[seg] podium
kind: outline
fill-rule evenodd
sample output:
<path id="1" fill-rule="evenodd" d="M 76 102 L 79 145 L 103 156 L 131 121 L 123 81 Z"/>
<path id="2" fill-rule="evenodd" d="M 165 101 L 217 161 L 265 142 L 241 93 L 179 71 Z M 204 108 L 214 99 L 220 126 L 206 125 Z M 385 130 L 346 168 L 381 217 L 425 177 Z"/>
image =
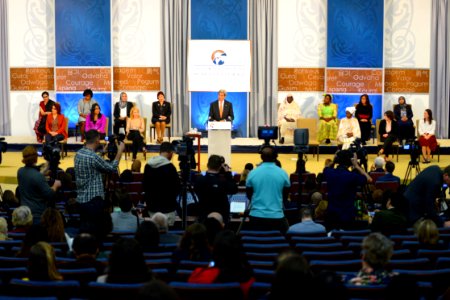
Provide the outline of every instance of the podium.
<path id="1" fill-rule="evenodd" d="M 225 158 L 225 163 L 231 166 L 231 122 L 220 122 L 210 121 L 207 128 L 208 130 L 208 157 L 214 154 L 222 156 Z"/>

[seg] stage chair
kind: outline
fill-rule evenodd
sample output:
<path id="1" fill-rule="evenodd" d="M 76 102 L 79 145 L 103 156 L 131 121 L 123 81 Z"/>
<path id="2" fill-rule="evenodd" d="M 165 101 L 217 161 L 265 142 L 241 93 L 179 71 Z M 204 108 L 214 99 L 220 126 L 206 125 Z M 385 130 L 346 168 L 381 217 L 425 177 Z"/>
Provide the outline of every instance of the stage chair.
<path id="1" fill-rule="evenodd" d="M 392 144 L 393 152 L 391 155 L 394 155 L 396 149 L 396 153 L 397 157 L 396 162 L 398 162 L 399 154 L 399 143 L 400 142 L 396 141 Z M 376 131 L 377 141 L 377 146 L 381 147 L 384 143 L 380 141 L 382 140 L 381 139 L 378 130 Z M 379 128 L 379 125 L 381 121 L 381 119 L 377 119 L 376 122 L 376 128 Z"/>
<path id="2" fill-rule="evenodd" d="M 222 283 L 198 284 L 194 283 L 180 282 L 174 282 L 176 281 L 168 283 L 177 293 L 181 300 L 208 300 L 212 299 L 223 300 L 230 300 L 228 299 L 238 300 L 243 299 L 242 291 L 238 282 Z"/>
<path id="3" fill-rule="evenodd" d="M 317 161 L 319 161 L 319 141 L 317 140 L 318 124 L 318 120 L 314 118 L 301 118 L 297 119 L 297 128 L 304 128 L 308 129 L 309 137 L 309 139 L 308 146 L 316 149 L 316 152 L 313 151 L 313 158 L 316 153 L 317 155 Z"/>
<path id="4" fill-rule="evenodd" d="M 155 125 L 151 122 L 150 123 L 150 140 L 151 144 L 154 138 L 155 140 L 156 136 L 156 129 Z M 172 131 L 171 126 L 173 120 L 171 120 L 171 123 L 165 125 L 167 126 L 165 127 L 167 131 L 169 141 L 170 143 Z M 173 113 L 173 105 L 171 101 L 170 104 L 172 115 Z"/>
<path id="5" fill-rule="evenodd" d="M 58 142 L 60 146 L 61 154 L 61 158 L 67 157 L 67 138 L 63 140 Z M 65 117 L 65 127 L 66 133 L 68 133 L 69 119 L 68 117 Z"/>
<path id="6" fill-rule="evenodd" d="M 437 145 L 436 150 L 431 152 L 432 158 L 434 157 L 434 153 L 436 153 L 438 157 L 438 164 L 440 161 L 440 143 L 441 142 L 437 141 Z M 419 120 L 420 119 L 416 120 L 416 129 L 417 129 L 416 133 L 418 138 L 420 137 L 419 133 L 418 129 L 419 131 Z M 421 149 L 420 150 L 421 152 Z"/>

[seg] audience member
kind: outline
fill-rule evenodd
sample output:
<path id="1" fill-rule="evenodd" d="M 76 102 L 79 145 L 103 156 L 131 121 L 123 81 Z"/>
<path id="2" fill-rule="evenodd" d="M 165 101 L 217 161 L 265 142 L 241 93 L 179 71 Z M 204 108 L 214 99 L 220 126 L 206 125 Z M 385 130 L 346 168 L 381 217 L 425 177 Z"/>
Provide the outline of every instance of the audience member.
<path id="1" fill-rule="evenodd" d="M 159 233 L 159 243 L 164 244 L 180 243 L 179 242 L 182 236 L 175 234 L 171 233 L 169 230 L 168 219 L 166 215 L 162 213 L 158 212 L 152 216 L 151 221 L 157 226 Z"/>
<path id="2" fill-rule="evenodd" d="M 19 168 L 17 173 L 18 187 L 20 195 L 20 203 L 29 207 L 33 216 L 33 222 L 38 225 L 42 214 L 49 204 L 52 204 L 55 198 L 55 191 L 61 186 L 61 182 L 59 180 L 55 180 L 52 186 L 50 187 L 42 173 L 40 173 L 39 169 L 36 165 L 38 156 L 36 148 L 33 146 L 26 146 L 22 152 L 24 167 Z"/>
<path id="3" fill-rule="evenodd" d="M 144 169 L 144 175 L 143 184 L 145 193 L 144 198 L 146 203 L 146 207 L 151 217 L 158 212 L 164 213 L 168 218 L 168 222 L 169 226 L 173 226 L 176 217 L 177 199 L 181 189 L 181 184 L 179 176 L 175 167 L 171 162 L 175 150 L 173 145 L 168 142 L 163 142 L 160 146 L 160 155 L 149 159 Z"/>
<path id="4" fill-rule="evenodd" d="M 64 227 L 64 222 L 63 218 L 61 214 L 57 209 L 53 208 L 47 208 L 44 212 L 41 217 L 41 225 L 47 232 L 48 242 L 67 242 Z"/>
<path id="5" fill-rule="evenodd" d="M 345 300 L 349 299 L 347 289 L 342 279 L 342 275 L 336 273 L 332 271 L 325 271 L 320 272 L 315 279 L 316 284 L 315 285 L 315 289 L 316 293 L 313 293 L 311 299 L 326 299 L 341 300 Z"/>
<path id="6" fill-rule="evenodd" d="M 356 212 L 355 204 L 357 188 L 366 184 L 367 181 L 371 181 L 370 176 L 358 165 L 356 153 L 352 153 L 348 150 L 342 150 L 336 153 L 335 162 L 338 166 L 335 168 L 325 168 L 324 175 L 327 181 L 328 197 L 327 220 L 327 225 L 333 228 L 345 229 L 351 227 L 356 216 Z M 356 172 L 352 172 L 347 169 L 352 165 Z"/>
<path id="7" fill-rule="evenodd" d="M 144 252 L 153 252 L 158 251 L 158 247 L 160 243 L 160 236 L 157 225 L 151 221 L 145 221 L 140 224 L 137 230 L 135 235 L 135 239 L 139 242 Z"/>
<path id="8" fill-rule="evenodd" d="M 131 168 L 131 171 L 134 173 L 141 173 L 141 162 L 140 160 L 137 160 L 133 161 Z"/>
<path id="9" fill-rule="evenodd" d="M 333 165 L 333 160 L 327 158 L 324 163 L 324 167 L 323 171 L 317 174 L 316 179 L 318 185 L 320 185 L 323 183 L 321 182 L 326 182 L 326 179 L 324 177 L 323 172 L 326 168 L 334 166 Z"/>
<path id="10" fill-rule="evenodd" d="M 242 172 L 240 177 L 239 186 L 244 186 L 246 185 L 246 181 L 250 172 L 252 171 L 254 167 L 252 163 L 246 163 L 246 164 L 243 171 Z"/>
<path id="11" fill-rule="evenodd" d="M 62 275 L 58 271 L 56 267 L 55 256 L 54 250 L 52 246 L 46 242 L 41 241 L 32 246 L 30 252 L 28 263 L 28 272 L 27 276 L 28 280 L 39 281 L 52 281 L 63 280 Z"/>
<path id="12" fill-rule="evenodd" d="M 419 219 L 414 226 L 415 234 L 417 236 L 419 243 L 421 249 L 439 249 L 443 247 L 439 243 L 439 232 L 437 227 L 433 220 L 427 219 Z"/>
<path id="13" fill-rule="evenodd" d="M 33 217 L 30 208 L 27 206 L 20 206 L 15 209 L 14 210 L 12 214 L 12 222 L 13 228 L 10 232 L 27 232 L 30 227 L 33 223 Z"/>
<path id="14" fill-rule="evenodd" d="M 47 232 L 44 227 L 43 227 L 39 224 L 33 224 L 28 230 L 25 235 L 25 236 L 22 241 L 21 248 L 16 254 L 16 257 L 29 257 L 31 247 L 37 243 L 43 241 L 48 242 L 48 237 Z"/>
<path id="15" fill-rule="evenodd" d="M 84 142 L 85 136 L 85 128 L 86 120 L 87 116 L 91 113 L 91 109 L 93 104 L 97 103 L 97 101 L 93 99 L 93 93 L 91 89 L 86 89 L 83 93 L 83 98 L 78 101 L 78 103 L 77 107 L 79 116 L 78 121 L 78 125 L 80 129 L 81 137 L 81 142 Z"/>
<path id="16" fill-rule="evenodd" d="M 106 274 L 97 278 L 97 282 L 116 283 L 144 283 L 150 281 L 153 277 L 146 264 L 142 249 L 142 248 L 137 240 L 128 238 L 121 238 L 113 244 Z"/>
<path id="17" fill-rule="evenodd" d="M 127 169 L 126 169 L 120 174 L 119 178 L 119 182 L 122 183 L 128 183 L 133 182 L 133 174 L 131 170 Z M 139 160 L 134 160 L 137 161 Z M 119 203 L 114 203 L 117 204 Z"/>
<path id="18" fill-rule="evenodd" d="M 319 220 L 324 221 L 326 218 L 326 214 L 328 205 L 328 201 L 325 199 L 323 199 L 323 195 L 319 192 L 316 192 L 312 194 L 311 199 L 312 204 L 315 205 L 315 209 L 314 214 L 316 220 Z"/>
<path id="19" fill-rule="evenodd" d="M 111 213 L 111 217 L 113 225 L 113 231 L 123 231 L 136 232 L 140 222 L 143 221 L 138 216 L 132 213 L 133 204 L 127 192 L 119 190 L 116 190 L 113 194 L 113 202 L 118 202 L 120 209 L 120 211 Z"/>
<path id="20" fill-rule="evenodd" d="M 373 172 L 378 173 L 385 173 L 384 167 L 385 161 L 382 157 L 375 157 L 373 166 L 371 168 L 371 172 L 369 174 Z"/>
<path id="21" fill-rule="evenodd" d="M 356 277 L 351 279 L 350 283 L 358 285 L 373 285 L 388 284 L 391 278 L 394 274 L 386 270 L 386 265 L 388 264 L 393 253 L 393 243 L 383 235 L 379 233 L 371 233 L 363 239 L 362 248 L 362 268 L 359 272 Z"/>
<path id="22" fill-rule="evenodd" d="M 239 239 L 232 230 L 225 230 L 218 233 L 218 234 L 213 245 L 212 256 L 214 264 L 210 264 L 210 267 L 199 268 L 195 269 L 189 277 L 188 282 L 193 283 L 214 283 L 239 282 L 244 295 L 244 299 L 248 298 L 248 293 L 251 286 L 255 280 L 253 273 L 244 256 L 242 247 Z"/>
<path id="23" fill-rule="evenodd" d="M 8 224 L 5 218 L 1 217 L 0 218 L 0 240 L 7 240 L 8 238 Z"/>
<path id="24" fill-rule="evenodd" d="M 283 202 L 289 192 L 290 182 L 288 175 L 283 169 L 276 167 L 275 162 L 277 155 L 276 150 L 272 147 L 265 146 L 261 151 L 261 158 L 263 162 L 255 169 L 250 174 L 246 182 L 247 192 L 247 197 L 251 200 L 249 217 L 250 219 L 249 223 L 250 227 L 256 230 L 279 230 L 285 234 L 289 227 L 288 222 L 284 215 L 283 208 Z"/>
<path id="25" fill-rule="evenodd" d="M 326 232 L 326 230 L 324 226 L 313 221 L 312 216 L 311 210 L 308 208 L 302 208 L 300 213 L 301 217 L 301 222 L 290 226 L 288 232 L 289 233 L 311 233 Z"/>
<path id="26" fill-rule="evenodd" d="M 442 170 L 437 166 L 431 166 L 423 170 L 419 173 L 407 187 L 404 196 L 409 204 L 409 218 L 410 224 L 414 224 L 419 219 L 423 217 L 431 219 L 439 226 L 443 226 L 443 222 L 439 216 L 439 212 L 436 207 L 435 202 L 436 198 L 441 198 L 442 194 L 442 187 L 444 183 L 450 186 L 450 165 L 443 170 Z M 445 225 L 450 226 L 450 223 Z"/>
<path id="27" fill-rule="evenodd" d="M 1 196 L 1 210 L 8 213 L 9 214 L 11 209 L 17 208 L 20 204 L 13 191 L 9 190 L 5 190 Z"/>
<path id="28" fill-rule="evenodd" d="M 402 213 L 399 208 L 401 199 L 401 195 L 397 193 L 394 193 L 389 190 L 384 191 L 382 201 L 382 210 L 375 213 L 375 214 L 369 226 L 372 232 L 380 232 L 385 235 L 388 236 L 392 234 L 400 234 L 406 232 L 407 224 L 407 219 Z"/>
<path id="29" fill-rule="evenodd" d="M 198 197 L 199 207 L 199 220 L 203 221 L 210 212 L 217 212 L 221 214 L 225 223 L 228 223 L 230 215 L 230 204 L 227 196 L 237 193 L 238 189 L 231 173 L 231 169 L 228 165 L 224 163 L 221 157 L 217 155 L 211 155 L 208 160 L 206 174 L 197 178 L 194 185 L 194 190 Z"/>
<path id="30" fill-rule="evenodd" d="M 273 281 L 268 299 L 270 300 L 283 299 L 293 299 L 294 295 L 298 295 L 302 294 L 306 296 L 313 293 L 311 289 L 313 285 L 313 277 L 306 259 L 298 253 L 292 251 L 288 251 L 280 254 L 276 262 L 275 276 Z"/>
<path id="31" fill-rule="evenodd" d="M 212 257 L 209 243 L 208 243 L 206 227 L 200 223 L 193 223 L 187 227 L 180 241 L 180 243 L 176 250 L 173 253 L 173 259 L 175 263 L 183 260 L 206 261 L 210 261 Z"/>
<path id="32" fill-rule="evenodd" d="M 118 135 L 119 133 L 119 129 L 123 127 L 123 133 L 125 133 L 126 123 L 127 118 L 129 118 L 131 110 L 134 104 L 131 102 L 127 102 L 128 98 L 126 93 L 125 92 L 121 92 L 119 101 L 115 104 L 113 113 L 114 119 L 113 130 L 114 134 Z"/>
<path id="33" fill-rule="evenodd" d="M 74 255 L 76 259 L 75 261 L 66 262 L 60 265 L 59 264 L 59 268 L 66 269 L 74 269 L 91 268 L 95 268 L 98 276 L 104 274 L 106 264 L 96 259 L 99 253 L 99 245 L 98 241 L 94 235 L 87 233 L 81 233 L 76 235 L 73 241 L 72 250 Z"/>
<path id="34" fill-rule="evenodd" d="M 105 213 L 105 208 L 109 205 L 104 201 L 105 193 L 102 175 L 117 172 L 119 162 L 125 147 L 125 143 L 119 143 L 117 154 L 112 162 L 105 161 L 95 153 L 100 144 L 100 137 L 98 132 L 92 129 L 86 133 L 86 142 L 85 147 L 78 151 L 75 157 L 74 164 L 75 168 L 77 192 L 77 202 L 80 203 L 79 209 L 80 215 L 80 227 L 81 231 L 88 231 L 100 233 L 100 228 L 104 228 L 105 223 L 110 221 L 110 215 Z"/>
<path id="35" fill-rule="evenodd" d="M 382 176 L 377 179 L 377 182 L 398 182 L 400 185 L 400 178 L 397 176 L 393 175 L 393 173 L 395 169 L 395 164 L 391 161 L 387 161 L 385 167 L 386 175 Z"/>
<path id="36" fill-rule="evenodd" d="M 207 233 L 208 243 L 212 246 L 218 233 L 224 230 L 224 224 L 220 222 L 217 218 L 212 217 L 208 217 L 201 223 L 206 227 Z"/>

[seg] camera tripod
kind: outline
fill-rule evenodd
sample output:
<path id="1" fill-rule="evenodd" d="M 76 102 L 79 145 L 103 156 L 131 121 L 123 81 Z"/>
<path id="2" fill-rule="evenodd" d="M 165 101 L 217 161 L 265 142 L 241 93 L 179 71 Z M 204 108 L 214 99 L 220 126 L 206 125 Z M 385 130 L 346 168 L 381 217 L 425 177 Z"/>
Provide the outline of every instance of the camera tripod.
<path id="1" fill-rule="evenodd" d="M 408 164 L 403 183 L 403 185 L 406 185 L 409 178 L 412 182 L 413 177 L 412 176 L 412 169 L 414 168 L 416 172 L 416 176 L 421 172 L 419 164 L 420 163 L 416 160 L 411 160 Z"/>

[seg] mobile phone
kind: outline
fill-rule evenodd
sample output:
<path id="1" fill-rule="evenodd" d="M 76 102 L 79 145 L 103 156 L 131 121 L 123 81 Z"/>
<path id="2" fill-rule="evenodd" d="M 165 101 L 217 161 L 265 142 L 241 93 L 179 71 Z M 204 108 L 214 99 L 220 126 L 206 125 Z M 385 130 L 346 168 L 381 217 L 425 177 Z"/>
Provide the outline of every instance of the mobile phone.
<path id="1" fill-rule="evenodd" d="M 213 261 L 212 260 L 209 264 L 209 267 L 214 267 L 215 266 L 215 262 Z"/>
<path id="2" fill-rule="evenodd" d="M 105 136 L 104 140 L 108 142 L 109 141 L 109 137 L 107 136 Z"/>
<path id="3" fill-rule="evenodd" d="M 369 216 L 373 218 L 375 216 L 375 212 L 373 211 L 374 212 L 369 212 Z"/>
<path id="4" fill-rule="evenodd" d="M 37 151 L 37 155 L 40 157 L 42 157 L 43 154 L 42 151 Z"/>

